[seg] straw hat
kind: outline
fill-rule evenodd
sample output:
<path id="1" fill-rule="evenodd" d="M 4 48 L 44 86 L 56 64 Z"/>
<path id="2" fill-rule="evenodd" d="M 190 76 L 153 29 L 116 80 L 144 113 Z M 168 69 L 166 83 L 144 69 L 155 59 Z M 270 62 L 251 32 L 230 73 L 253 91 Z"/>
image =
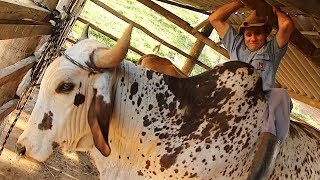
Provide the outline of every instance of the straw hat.
<path id="1" fill-rule="evenodd" d="M 272 29 L 272 27 L 268 22 L 268 16 L 264 17 L 258 16 L 256 15 L 256 11 L 254 10 L 255 11 L 251 11 L 251 13 L 245 18 L 244 22 L 240 25 L 239 29 L 239 33 L 242 34 L 245 28 L 250 27 L 258 27 L 265 26 L 268 33 L 270 33 Z"/>

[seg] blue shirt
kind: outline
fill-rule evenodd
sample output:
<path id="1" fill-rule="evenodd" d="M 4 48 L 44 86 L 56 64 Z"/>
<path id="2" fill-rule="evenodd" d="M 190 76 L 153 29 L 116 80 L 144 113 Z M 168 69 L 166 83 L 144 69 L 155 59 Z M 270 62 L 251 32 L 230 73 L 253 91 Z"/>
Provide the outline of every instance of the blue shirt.
<path id="1" fill-rule="evenodd" d="M 251 51 L 245 46 L 244 35 L 242 34 L 238 34 L 234 28 L 230 26 L 227 31 L 224 37 L 221 41 L 226 48 L 230 56 L 230 61 L 240 61 L 245 62 L 250 64 L 257 69 L 260 74 L 262 78 L 263 86 L 263 91 L 267 91 L 275 87 L 275 75 L 279 65 L 280 61 L 286 52 L 288 45 L 287 43 L 284 48 L 279 48 L 275 37 L 258 50 L 256 51 Z"/>

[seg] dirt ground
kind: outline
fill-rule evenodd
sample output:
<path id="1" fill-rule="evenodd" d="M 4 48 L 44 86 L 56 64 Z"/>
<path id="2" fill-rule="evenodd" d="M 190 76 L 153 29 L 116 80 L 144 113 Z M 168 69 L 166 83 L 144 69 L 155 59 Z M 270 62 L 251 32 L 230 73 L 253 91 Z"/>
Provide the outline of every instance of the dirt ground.
<path id="1" fill-rule="evenodd" d="M 26 107 L 15 126 L 0 157 L 0 180 L 27 180 L 50 179 L 69 179 L 90 180 L 99 179 L 99 174 L 92 161 L 87 153 L 78 152 L 74 153 L 67 153 L 57 150 L 45 163 L 41 163 L 35 162 L 33 160 L 22 157 L 17 159 L 16 149 L 16 145 L 15 144 L 19 136 L 22 132 L 26 124 L 28 117 L 29 117 L 36 98 L 34 94 L 32 100 L 31 100 Z M 1 135 L 0 143 L 2 144 L 4 136 L 5 136 L 11 122 L 15 119 L 17 111 L 15 111 L 8 116 L 9 122 L 5 128 L 4 132 Z"/>

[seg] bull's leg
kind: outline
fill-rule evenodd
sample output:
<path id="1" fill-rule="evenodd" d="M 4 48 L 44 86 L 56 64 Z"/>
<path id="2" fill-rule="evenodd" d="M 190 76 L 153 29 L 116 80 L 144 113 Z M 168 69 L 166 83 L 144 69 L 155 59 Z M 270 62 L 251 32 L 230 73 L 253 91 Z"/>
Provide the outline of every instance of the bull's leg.
<path id="1" fill-rule="evenodd" d="M 268 179 L 272 172 L 274 168 L 276 159 L 279 152 L 280 146 L 280 140 L 274 135 L 268 132 L 262 132 L 260 136 L 257 143 L 256 150 L 252 164 L 249 171 L 248 180 L 261 180 Z"/>

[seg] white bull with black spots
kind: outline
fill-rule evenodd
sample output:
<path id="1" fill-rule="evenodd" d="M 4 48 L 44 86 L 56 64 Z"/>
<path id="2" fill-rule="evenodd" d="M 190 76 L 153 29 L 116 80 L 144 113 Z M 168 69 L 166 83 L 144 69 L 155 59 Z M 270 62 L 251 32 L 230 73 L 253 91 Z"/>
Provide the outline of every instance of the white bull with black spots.
<path id="1" fill-rule="evenodd" d="M 112 49 L 108 49 L 102 44 L 94 40 L 83 40 L 66 51 L 64 55 L 54 60 L 47 70 L 42 81 L 37 101 L 26 128 L 17 142 L 25 147 L 27 156 L 40 161 L 45 161 L 53 153 L 53 149 L 58 146 L 69 151 L 90 151 L 100 173 L 100 179 L 246 179 L 254 153 L 255 145 L 259 135 L 262 117 L 266 104 L 261 87 L 261 79 L 256 71 L 251 66 L 241 62 L 231 62 L 220 65 L 207 72 L 195 77 L 180 79 L 142 68 L 127 61 L 123 61 L 130 41 L 131 26 Z M 320 174 L 319 141 L 319 132 L 305 125 L 291 123 L 289 136 L 281 148 L 271 179 L 319 179 Z"/>

